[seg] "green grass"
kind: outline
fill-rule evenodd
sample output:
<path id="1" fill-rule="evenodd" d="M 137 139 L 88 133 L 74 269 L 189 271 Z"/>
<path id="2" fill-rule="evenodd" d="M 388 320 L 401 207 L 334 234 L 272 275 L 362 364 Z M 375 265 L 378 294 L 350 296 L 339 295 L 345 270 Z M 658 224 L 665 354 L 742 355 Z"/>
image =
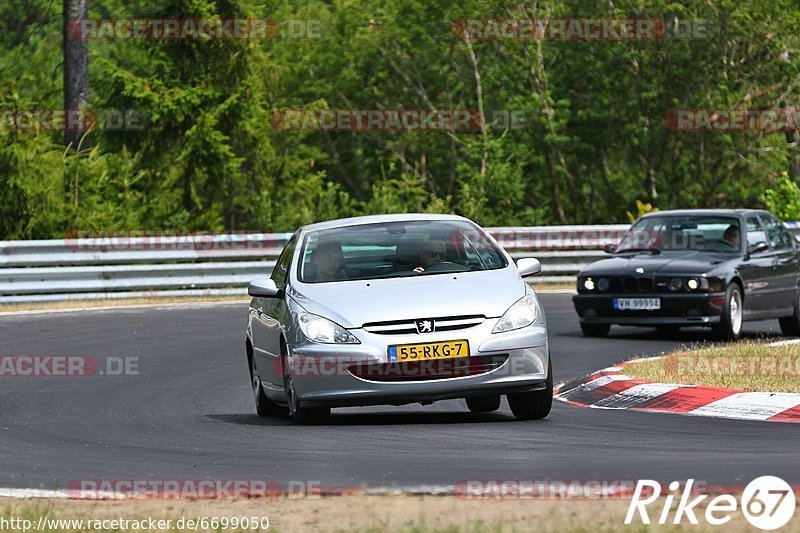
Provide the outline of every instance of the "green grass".
<path id="1" fill-rule="evenodd" d="M 625 374 L 634 378 L 652 382 L 673 383 L 711 386 L 746 391 L 782 392 L 800 392 L 800 344 L 792 344 L 780 346 L 769 346 L 766 342 L 748 340 L 736 343 L 681 351 L 669 354 L 662 359 L 630 363 L 623 368 Z"/>

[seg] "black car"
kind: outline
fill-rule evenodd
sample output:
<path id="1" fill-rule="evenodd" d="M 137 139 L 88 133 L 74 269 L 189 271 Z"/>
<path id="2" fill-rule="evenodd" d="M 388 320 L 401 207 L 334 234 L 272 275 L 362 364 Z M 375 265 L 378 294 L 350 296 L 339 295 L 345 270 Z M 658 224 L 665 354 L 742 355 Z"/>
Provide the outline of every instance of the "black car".
<path id="1" fill-rule="evenodd" d="M 766 211 L 739 209 L 656 211 L 639 218 L 617 246 L 609 245 L 605 250 L 613 256 L 588 265 L 579 273 L 574 303 L 583 333 L 588 336 L 604 336 L 613 324 L 656 327 L 664 332 L 674 332 L 682 326 L 709 326 L 721 338 L 732 341 L 740 336 L 743 320 L 779 319 L 782 333 L 793 336 L 800 335 L 800 246 L 795 238 L 775 216 Z"/>

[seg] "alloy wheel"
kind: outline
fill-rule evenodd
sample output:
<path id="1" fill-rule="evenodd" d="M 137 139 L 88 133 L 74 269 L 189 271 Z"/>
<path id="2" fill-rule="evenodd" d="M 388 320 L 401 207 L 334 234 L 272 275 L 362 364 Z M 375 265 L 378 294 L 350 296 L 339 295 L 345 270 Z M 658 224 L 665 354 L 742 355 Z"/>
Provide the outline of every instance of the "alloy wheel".
<path id="1" fill-rule="evenodd" d="M 738 291 L 734 291 L 731 296 L 730 309 L 731 326 L 734 334 L 737 334 L 741 331 L 743 315 L 742 313 L 741 296 Z"/>

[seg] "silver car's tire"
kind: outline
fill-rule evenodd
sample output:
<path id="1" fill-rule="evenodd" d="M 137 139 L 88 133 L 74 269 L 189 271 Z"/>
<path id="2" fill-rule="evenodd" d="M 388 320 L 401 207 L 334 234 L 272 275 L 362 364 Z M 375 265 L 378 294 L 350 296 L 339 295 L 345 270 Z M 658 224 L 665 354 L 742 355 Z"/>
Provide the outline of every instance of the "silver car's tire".
<path id="1" fill-rule="evenodd" d="M 737 283 L 731 283 L 727 289 L 724 301 L 724 305 L 719 324 L 713 327 L 713 331 L 722 341 L 733 341 L 738 340 L 741 334 L 743 319 L 743 299 L 741 290 Z"/>
<path id="2" fill-rule="evenodd" d="M 251 381 L 254 396 L 256 411 L 259 417 L 265 417 L 280 416 L 285 414 L 286 410 L 282 407 L 269 400 L 264 392 L 261 380 L 256 367 L 255 358 L 249 353 Z"/>
<path id="3" fill-rule="evenodd" d="M 491 395 L 489 396 L 477 396 L 465 398 L 469 410 L 474 413 L 479 413 L 492 412 L 499 409 L 501 401 L 501 397 L 498 395 Z"/>
<path id="4" fill-rule="evenodd" d="M 299 404 L 294 384 L 294 379 L 289 368 L 288 357 L 285 347 L 281 347 L 283 352 L 281 358 L 283 362 L 284 385 L 287 405 L 289 413 L 289 417 L 295 422 L 301 424 L 311 424 L 323 421 L 330 416 L 330 408 L 322 407 L 317 407 L 311 408 L 307 407 L 303 407 Z"/>
<path id="5" fill-rule="evenodd" d="M 545 418 L 549 413 L 552 407 L 553 391 L 553 385 L 552 364 L 548 359 L 548 375 L 545 389 L 530 392 L 510 394 L 507 395 L 508 404 L 515 417 L 519 420 L 536 420 Z"/>

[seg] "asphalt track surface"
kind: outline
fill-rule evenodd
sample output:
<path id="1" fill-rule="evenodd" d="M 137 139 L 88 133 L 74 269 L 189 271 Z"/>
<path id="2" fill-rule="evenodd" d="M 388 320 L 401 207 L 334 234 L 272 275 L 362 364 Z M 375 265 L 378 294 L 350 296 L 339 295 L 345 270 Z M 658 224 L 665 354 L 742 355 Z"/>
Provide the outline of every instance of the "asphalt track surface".
<path id="1" fill-rule="evenodd" d="M 60 488 L 71 480 L 100 479 L 268 479 L 280 482 L 317 480 L 325 487 L 369 486 L 375 487 L 454 483 L 465 480 L 629 480 L 652 478 L 662 481 L 694 479 L 712 484 L 739 485 L 761 475 L 779 475 L 791 483 L 800 483 L 800 425 L 739 421 L 663 414 L 581 408 L 556 402 L 550 416 L 544 421 L 515 422 L 504 400 L 500 412 L 471 415 L 461 399 L 420 406 L 335 409 L 327 426 L 298 426 L 285 419 L 258 419 L 254 410 L 243 346 L 246 305 L 223 304 L 11 316 L 0 317 L 0 355 L 72 355 L 139 358 L 138 375 L 75 377 L 0 377 L 0 487 Z M 650 355 L 704 339 L 704 330 L 686 331 L 676 340 L 657 336 L 653 329 L 615 328 L 607 339 L 582 338 L 568 294 L 544 294 L 556 382 L 578 377 L 635 355 Z M 746 335 L 777 335 L 777 321 L 746 325 Z"/>

